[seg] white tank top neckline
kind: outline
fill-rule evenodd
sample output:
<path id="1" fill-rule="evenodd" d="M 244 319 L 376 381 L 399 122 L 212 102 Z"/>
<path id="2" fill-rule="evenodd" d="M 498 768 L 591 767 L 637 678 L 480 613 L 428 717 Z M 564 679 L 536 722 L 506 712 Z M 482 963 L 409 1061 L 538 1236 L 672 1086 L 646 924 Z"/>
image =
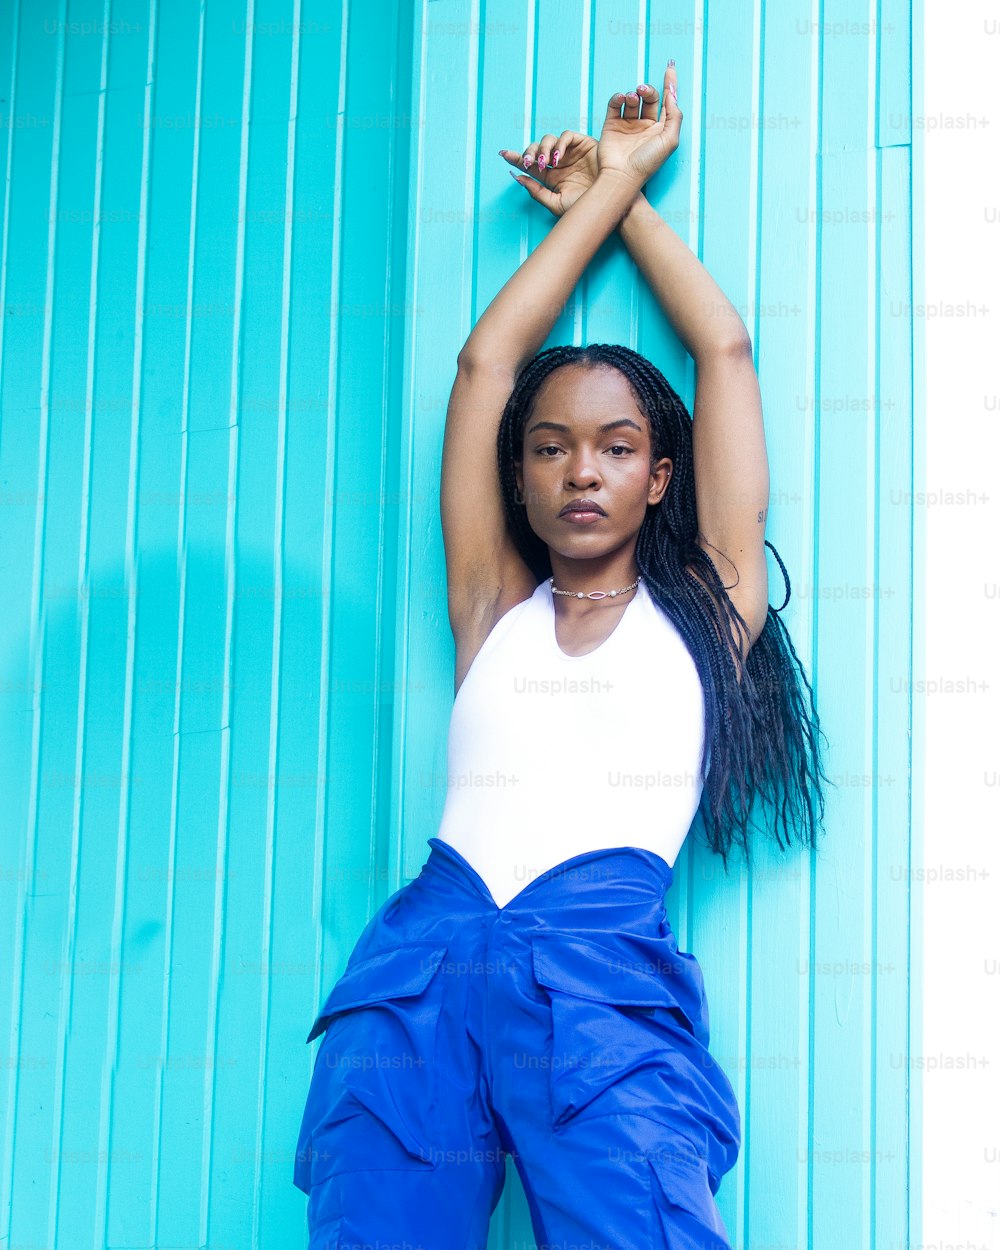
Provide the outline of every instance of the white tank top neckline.
<path id="1" fill-rule="evenodd" d="M 540 586 L 545 592 L 542 597 L 547 601 L 551 614 L 551 639 L 555 650 L 559 657 L 571 661 L 585 659 L 610 644 L 623 625 L 628 614 L 636 600 L 642 596 L 649 597 L 644 579 L 640 579 L 634 593 L 630 595 L 625 608 L 614 628 L 606 639 L 591 651 L 580 655 L 572 655 L 566 652 L 559 646 L 556 630 L 555 594 L 550 582 L 547 578 Z"/>

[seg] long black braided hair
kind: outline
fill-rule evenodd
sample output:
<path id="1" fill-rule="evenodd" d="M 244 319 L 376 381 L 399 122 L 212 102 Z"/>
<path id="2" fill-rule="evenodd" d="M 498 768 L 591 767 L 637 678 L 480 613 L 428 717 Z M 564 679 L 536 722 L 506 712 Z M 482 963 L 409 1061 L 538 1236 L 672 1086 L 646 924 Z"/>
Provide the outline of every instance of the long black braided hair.
<path id="1" fill-rule="evenodd" d="M 524 430 L 543 381 L 556 369 L 571 364 L 612 367 L 622 372 L 651 428 L 651 463 L 668 456 L 674 464 L 670 487 L 658 504 L 649 506 L 636 540 L 635 559 L 652 597 L 675 624 L 698 669 L 705 698 L 705 744 L 701 760 L 703 791 L 699 808 L 711 850 L 721 855 L 726 872 L 734 841 L 750 863 L 749 819 L 755 800 L 760 797 L 780 818 L 769 825 L 782 851 L 796 841 L 814 848 L 825 805 L 819 778 L 830 781 L 819 764 L 819 728 L 813 692 L 779 614 L 789 601 L 791 589 L 785 566 L 769 541 L 785 580 L 786 598 L 778 610 L 769 604 L 764 628 L 742 663 L 741 681 L 727 637 L 732 637 L 729 621 L 736 623 L 735 638 L 748 638 L 749 629 L 728 595 L 712 560 L 698 543 L 691 414 L 661 372 L 644 357 L 623 345 L 595 344 L 584 346 L 558 346 L 541 351 L 520 370 L 502 415 L 497 438 L 497 461 L 507 524 L 518 551 L 539 582 L 553 575 L 548 547 L 530 527 L 524 503 L 518 502 L 514 463 L 522 459 Z M 690 564 L 708 587 L 685 570 Z"/>

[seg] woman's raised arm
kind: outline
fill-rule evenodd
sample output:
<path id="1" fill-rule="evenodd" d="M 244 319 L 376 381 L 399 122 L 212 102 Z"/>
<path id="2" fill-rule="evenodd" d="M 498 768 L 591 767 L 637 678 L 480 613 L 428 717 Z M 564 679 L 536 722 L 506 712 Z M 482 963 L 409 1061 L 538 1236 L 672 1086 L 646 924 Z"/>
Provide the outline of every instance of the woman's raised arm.
<path id="1" fill-rule="evenodd" d="M 602 170 L 516 271 L 479 318 L 458 357 L 458 371 L 449 399 L 442 456 L 441 515 L 447 570 L 449 618 L 456 643 L 457 684 L 498 613 L 530 594 L 535 583 L 508 534 L 496 466 L 496 438 L 501 414 L 519 371 L 539 350 L 595 252 L 618 225 L 646 181 L 676 147 L 679 120 L 666 108 L 657 117 L 640 118 L 640 96 L 632 91 L 611 96 L 601 136 Z"/>
<path id="2" fill-rule="evenodd" d="M 613 233 L 639 193 L 642 184 L 635 174 L 621 168 L 605 168 L 511 276 L 477 321 L 459 355 L 460 364 L 484 365 L 495 371 L 502 368 L 514 375 L 539 351 L 587 267 L 604 241 Z M 618 92 L 609 102 L 608 117 L 619 114 L 626 97 Z M 638 96 L 633 110 L 638 114 Z"/>
<path id="3" fill-rule="evenodd" d="M 692 432 L 699 543 L 712 560 L 730 597 L 750 628 L 749 648 L 758 637 L 767 619 L 768 587 L 764 540 L 769 494 L 769 474 L 760 390 L 749 336 L 742 318 L 699 259 L 641 194 L 621 223 L 620 235 L 677 335 L 695 361 L 696 377 Z"/>
<path id="4" fill-rule="evenodd" d="M 644 184 L 677 147 L 681 117 L 669 91 L 675 71 L 671 66 L 664 75 L 664 100 L 661 108 L 657 89 L 647 86 L 643 92 L 616 93 L 610 98 L 597 149 L 600 169 L 592 184 L 559 218 L 555 226 L 515 272 L 479 318 L 460 354 L 460 359 L 518 371 L 540 348 L 597 249 L 620 223 Z M 647 115 L 639 117 L 643 105 Z"/>

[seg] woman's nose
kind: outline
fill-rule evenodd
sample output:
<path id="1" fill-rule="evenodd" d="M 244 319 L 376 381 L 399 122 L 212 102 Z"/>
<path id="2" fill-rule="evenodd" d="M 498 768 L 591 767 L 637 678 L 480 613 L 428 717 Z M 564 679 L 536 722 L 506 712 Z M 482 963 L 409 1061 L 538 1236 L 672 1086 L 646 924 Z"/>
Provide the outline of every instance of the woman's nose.
<path id="1" fill-rule="evenodd" d="M 585 484 L 590 485 L 599 477 L 595 466 L 589 459 L 585 458 L 568 467 L 567 482 L 571 487 L 577 487 Z"/>

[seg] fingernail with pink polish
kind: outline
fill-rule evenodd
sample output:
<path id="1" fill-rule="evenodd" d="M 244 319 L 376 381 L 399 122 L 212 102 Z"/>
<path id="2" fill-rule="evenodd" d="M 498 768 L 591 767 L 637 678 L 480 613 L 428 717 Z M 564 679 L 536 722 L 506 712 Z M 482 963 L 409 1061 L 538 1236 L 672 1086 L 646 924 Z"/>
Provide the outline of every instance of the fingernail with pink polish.
<path id="1" fill-rule="evenodd" d="M 561 153 L 557 150 L 553 152 L 553 166 L 557 165 L 561 155 Z"/>

